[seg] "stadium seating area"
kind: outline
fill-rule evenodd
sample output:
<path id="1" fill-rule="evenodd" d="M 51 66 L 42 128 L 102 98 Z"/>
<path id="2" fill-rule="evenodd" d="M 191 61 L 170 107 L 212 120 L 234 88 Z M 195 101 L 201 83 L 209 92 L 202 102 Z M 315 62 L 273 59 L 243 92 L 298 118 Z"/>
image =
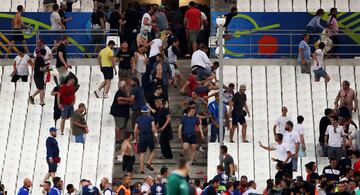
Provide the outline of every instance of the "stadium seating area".
<path id="1" fill-rule="evenodd" d="M 15 87 L 14 83 L 9 82 L 9 76 L 12 70 L 12 66 L 5 66 L 0 69 L 2 77 L 0 99 L 0 119 L 2 125 L 0 129 L 1 134 L 0 139 L 0 177 L 2 182 L 7 188 L 8 194 L 15 194 L 15 190 L 22 186 L 22 182 L 25 177 L 32 178 L 34 183 L 33 194 L 41 194 L 40 184 L 47 170 L 45 141 L 49 134 L 49 127 L 54 126 L 53 115 L 53 106 L 54 98 L 50 93 L 55 84 L 51 83 L 47 85 L 45 105 L 42 110 L 41 105 L 29 105 L 28 102 L 29 93 L 34 91 L 35 87 L 34 83 L 22 83 L 18 82 Z M 92 92 L 103 78 L 98 66 L 77 66 L 78 77 L 82 83 L 77 95 L 77 104 L 82 102 L 88 105 L 88 123 L 90 128 L 91 134 L 87 136 L 85 145 L 75 143 L 69 134 L 69 122 L 66 123 L 65 135 L 58 135 L 58 139 L 60 151 L 61 162 L 58 169 L 58 175 L 64 178 L 65 184 L 71 183 L 78 184 L 80 178 L 87 178 L 99 185 L 101 178 L 106 176 L 111 178 L 113 165 L 113 161 L 114 145 L 108 143 L 114 143 L 113 119 L 109 113 L 112 98 L 102 100 L 95 97 Z M 111 90 L 110 96 L 112 97 L 116 90 L 117 83 L 113 83 L 114 89 Z"/>
<path id="2" fill-rule="evenodd" d="M 325 86 L 324 82 L 315 83 L 314 78 L 310 78 L 308 74 L 300 74 L 300 67 L 290 66 L 226 66 L 224 70 L 224 84 L 228 84 L 232 81 L 237 87 L 241 84 L 246 84 L 249 109 L 252 111 L 252 118 L 247 118 L 248 130 L 248 138 L 251 143 L 229 143 L 228 132 L 226 130 L 225 143 L 229 148 L 230 155 L 234 157 L 235 163 L 237 166 L 237 176 L 246 175 L 250 180 L 255 179 L 259 189 L 264 189 L 266 185 L 266 180 L 275 175 L 276 171 L 275 166 L 276 162 L 270 162 L 271 157 L 276 157 L 276 152 L 269 153 L 258 146 L 260 142 L 265 145 L 276 146 L 272 129 L 276 119 L 281 113 L 281 107 L 286 106 L 289 110 L 288 115 L 296 124 L 296 116 L 301 115 L 305 117 L 304 125 L 306 129 L 305 133 L 306 151 L 307 156 L 298 161 L 298 172 L 294 175 L 299 175 L 306 176 L 304 165 L 310 161 L 314 161 L 318 163 L 318 172 L 321 173 L 324 166 L 328 165 L 328 159 L 317 155 L 319 149 L 317 145 L 319 134 L 319 122 L 324 113 L 324 109 L 328 107 L 333 108 L 333 102 L 340 88 L 341 81 L 347 80 L 351 83 L 351 87 L 359 93 L 360 89 L 360 67 L 356 66 L 327 66 L 326 69 L 331 78 L 330 82 Z M 210 143 L 208 147 L 208 178 L 215 176 L 219 157 L 218 154 L 219 148 L 218 144 Z M 357 125 L 358 118 L 353 118 Z"/>

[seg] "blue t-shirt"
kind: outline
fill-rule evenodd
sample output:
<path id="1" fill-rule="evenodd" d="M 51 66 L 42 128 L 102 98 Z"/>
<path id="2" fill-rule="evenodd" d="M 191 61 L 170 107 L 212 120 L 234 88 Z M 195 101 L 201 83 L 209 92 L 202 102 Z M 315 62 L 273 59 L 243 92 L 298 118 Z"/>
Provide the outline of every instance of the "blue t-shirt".
<path id="1" fill-rule="evenodd" d="M 83 186 L 82 189 L 82 195 L 100 195 L 100 191 L 99 190 L 96 186 L 86 185 L 87 186 Z"/>
<path id="2" fill-rule="evenodd" d="M 61 193 L 62 195 L 61 190 L 57 189 L 59 188 L 54 187 L 52 188 L 51 189 L 49 193 L 49 195 L 61 195 Z"/>
<path id="3" fill-rule="evenodd" d="M 52 138 L 51 136 L 47 138 L 46 143 L 47 154 L 46 158 L 49 159 L 51 157 L 59 157 L 59 148 L 57 140 L 53 137 Z"/>
<path id="4" fill-rule="evenodd" d="M 299 45 L 299 49 L 303 49 L 304 53 L 304 57 L 305 61 L 310 62 L 311 58 L 311 53 L 310 48 L 307 42 L 303 40 L 302 40 Z M 301 62 L 301 57 L 299 52 L 298 61 L 300 64 Z"/>
<path id="5" fill-rule="evenodd" d="M 148 115 L 143 115 L 139 116 L 136 120 L 136 124 L 138 125 L 139 129 L 140 135 L 145 135 L 145 134 L 147 135 L 152 134 L 152 122 L 154 122 L 154 118 L 152 116 Z"/>
<path id="6" fill-rule="evenodd" d="M 213 114 L 212 115 L 219 124 L 219 105 L 217 101 L 215 100 L 213 101 L 208 105 L 208 109 L 209 113 Z M 225 103 L 223 108 L 224 115 L 227 111 L 227 109 Z"/>
<path id="7" fill-rule="evenodd" d="M 17 195 L 28 195 L 29 193 L 29 189 L 25 188 L 26 187 L 21 187 L 19 190 Z"/>
<path id="8" fill-rule="evenodd" d="M 162 195 L 166 194 L 164 190 L 165 190 L 163 185 L 161 184 L 155 184 L 151 186 L 151 194 L 158 195 Z"/>
<path id="9" fill-rule="evenodd" d="M 144 91 L 142 87 L 140 86 L 135 86 L 137 87 L 133 87 L 131 91 L 131 95 L 134 95 L 135 97 L 135 101 L 132 105 L 131 103 L 131 109 L 132 111 L 136 110 L 140 110 L 144 105 L 145 107 L 145 100 Z"/>
<path id="10" fill-rule="evenodd" d="M 187 116 L 189 115 L 184 115 L 182 119 L 181 123 L 183 126 L 183 134 L 188 135 L 196 135 L 196 130 L 195 126 L 200 124 L 198 117 L 195 116 L 191 117 Z"/>

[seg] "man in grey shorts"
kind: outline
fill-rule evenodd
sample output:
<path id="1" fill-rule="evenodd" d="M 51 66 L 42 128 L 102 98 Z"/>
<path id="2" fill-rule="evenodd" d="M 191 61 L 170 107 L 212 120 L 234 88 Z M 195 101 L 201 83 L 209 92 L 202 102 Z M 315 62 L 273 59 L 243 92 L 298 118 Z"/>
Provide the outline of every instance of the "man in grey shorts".
<path id="1" fill-rule="evenodd" d="M 113 102 L 111 107 L 110 114 L 113 115 L 115 124 L 115 132 L 116 142 L 120 142 L 123 140 L 124 136 L 124 132 L 127 128 L 127 122 L 129 118 L 130 112 L 130 100 L 127 95 L 127 91 L 125 83 L 125 81 L 121 81 L 119 84 L 119 88 L 115 95 Z"/>

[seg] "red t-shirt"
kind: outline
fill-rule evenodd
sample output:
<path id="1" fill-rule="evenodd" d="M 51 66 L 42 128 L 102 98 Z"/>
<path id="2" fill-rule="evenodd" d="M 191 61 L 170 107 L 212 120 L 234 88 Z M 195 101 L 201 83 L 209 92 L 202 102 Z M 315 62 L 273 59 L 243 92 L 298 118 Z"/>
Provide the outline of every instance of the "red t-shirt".
<path id="1" fill-rule="evenodd" d="M 359 160 L 354 164 L 353 171 L 354 169 L 354 173 L 359 173 L 360 171 L 360 160 Z"/>
<path id="2" fill-rule="evenodd" d="M 190 8 L 189 8 L 185 14 L 185 18 L 187 19 L 187 29 L 192 30 L 200 30 L 201 26 L 201 11 L 196 8 L 192 7 Z"/>
<path id="3" fill-rule="evenodd" d="M 64 105 L 72 105 L 75 99 L 75 90 L 74 86 L 62 85 L 60 88 L 59 92 L 60 94 L 60 103 Z"/>
<path id="4" fill-rule="evenodd" d="M 188 95 L 191 96 L 191 94 L 194 90 L 195 92 L 195 90 L 198 85 L 196 76 L 191 74 L 191 75 L 188 76 L 188 80 L 189 84 L 188 86 L 189 88 Z"/>

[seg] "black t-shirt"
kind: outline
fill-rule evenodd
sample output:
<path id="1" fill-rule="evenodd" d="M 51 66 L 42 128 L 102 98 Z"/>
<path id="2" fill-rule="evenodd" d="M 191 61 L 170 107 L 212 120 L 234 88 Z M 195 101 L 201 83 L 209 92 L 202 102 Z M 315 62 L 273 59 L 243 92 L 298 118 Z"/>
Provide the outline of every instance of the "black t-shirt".
<path id="1" fill-rule="evenodd" d="M 233 164 L 234 166 L 234 161 L 232 157 L 229 155 L 227 155 L 224 159 L 223 161 L 224 163 L 225 174 L 230 176 L 230 165 Z"/>
<path id="2" fill-rule="evenodd" d="M 63 19 L 66 19 L 65 12 L 66 11 L 60 10 L 59 9 L 58 13 L 60 16 L 62 24 L 66 27 L 66 22 L 63 21 Z"/>
<path id="3" fill-rule="evenodd" d="M 323 171 L 323 175 L 325 175 L 328 181 L 338 181 L 340 177 L 341 173 L 340 169 L 341 168 L 337 167 L 334 169 L 333 170 L 329 164 L 328 166 L 324 167 Z"/>
<path id="4" fill-rule="evenodd" d="M 238 14 L 229 13 L 225 15 L 226 19 L 226 21 L 224 25 L 225 28 L 227 28 L 227 27 L 230 23 L 233 17 L 237 15 Z"/>
<path id="5" fill-rule="evenodd" d="M 320 133 L 319 138 L 319 143 L 324 143 L 324 139 L 326 130 L 329 124 L 330 125 L 331 125 L 331 121 L 330 121 L 329 117 L 325 116 L 321 118 L 319 125 L 319 129 Z"/>
<path id="6" fill-rule="evenodd" d="M 130 63 L 132 55 L 131 55 L 129 50 L 125 51 L 119 50 L 119 53 L 118 51 L 117 56 L 120 60 L 121 57 L 123 60 L 119 62 L 119 69 L 127 69 L 127 70 L 131 69 L 131 63 Z"/>
<path id="7" fill-rule="evenodd" d="M 148 102 L 151 108 L 155 109 L 156 108 L 155 104 L 155 100 L 160 99 L 161 99 L 163 103 L 165 103 L 165 99 L 164 99 L 163 95 L 159 96 L 157 96 L 154 94 L 152 94 L 148 100 Z"/>
<path id="8" fill-rule="evenodd" d="M 155 116 L 155 120 L 156 124 L 158 124 L 160 129 L 163 125 L 164 125 L 167 119 L 167 116 L 171 114 L 170 113 L 169 109 L 163 107 L 162 109 L 157 109 Z M 168 130 L 171 127 L 171 123 L 169 123 L 166 127 L 164 131 Z"/>
<path id="9" fill-rule="evenodd" d="M 63 53 L 63 57 L 66 63 L 67 61 L 67 56 L 65 46 L 63 43 L 61 43 L 58 48 L 57 51 L 57 57 L 56 68 L 59 68 L 65 65 L 61 62 L 61 61 L 59 57 L 59 52 L 62 52 Z"/>
<path id="10" fill-rule="evenodd" d="M 43 57 L 42 56 L 38 56 L 37 58 L 36 56 L 35 62 L 34 73 L 34 77 L 44 77 L 44 71 L 43 73 L 40 69 L 44 67 L 45 67 L 45 61 Z"/>
<path id="11" fill-rule="evenodd" d="M 91 17 L 91 21 L 93 25 L 95 24 L 99 24 L 97 25 L 101 26 L 100 18 L 101 20 L 101 18 L 105 18 L 105 15 L 103 11 L 99 10 L 97 11 L 92 13 Z"/>
<path id="12" fill-rule="evenodd" d="M 116 117 L 120 117 L 129 118 L 130 108 L 130 104 L 126 104 L 122 105 L 118 104 L 118 98 L 121 97 L 127 97 L 126 93 L 123 91 L 119 89 L 116 93 L 111 107 L 110 114 Z"/>
<path id="13" fill-rule="evenodd" d="M 132 31 L 132 30 L 137 28 L 139 25 L 139 14 L 134 10 L 128 9 L 125 14 L 125 22 L 126 20 L 125 26 L 125 30 L 128 31 Z"/>
<path id="14" fill-rule="evenodd" d="M 110 25 L 110 29 L 114 29 L 119 30 L 120 26 L 119 20 L 121 19 L 121 16 L 119 12 L 117 11 L 113 11 L 110 15 L 109 21 Z"/>
<path id="15" fill-rule="evenodd" d="M 60 110 L 58 106 L 57 100 L 57 96 L 54 96 L 54 111 Z M 52 91 L 55 92 L 59 92 L 60 88 L 61 87 L 57 86 L 55 87 L 54 87 Z"/>
<path id="16" fill-rule="evenodd" d="M 244 115 L 243 110 L 244 107 L 247 99 L 246 98 L 246 94 L 242 94 L 242 95 L 238 92 L 236 93 L 235 93 L 231 100 L 234 104 L 232 114 L 240 115 Z"/>

